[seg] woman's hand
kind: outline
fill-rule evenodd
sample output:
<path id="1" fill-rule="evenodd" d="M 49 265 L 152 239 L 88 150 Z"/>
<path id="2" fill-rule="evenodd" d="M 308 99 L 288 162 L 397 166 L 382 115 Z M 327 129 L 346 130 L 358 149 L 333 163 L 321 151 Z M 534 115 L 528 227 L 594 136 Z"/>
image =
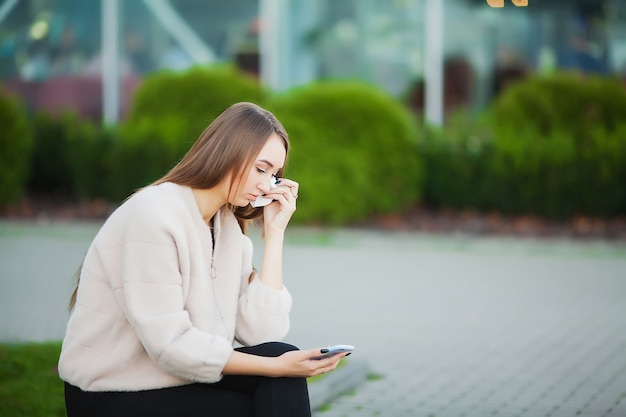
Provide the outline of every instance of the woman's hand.
<path id="1" fill-rule="evenodd" d="M 283 289 L 282 253 L 283 249 L 284 233 L 290 219 L 296 208 L 296 202 L 299 185 L 297 182 L 283 178 L 277 186 L 268 190 L 265 196 L 276 200 L 264 207 L 264 236 L 265 246 L 261 270 L 259 274 L 261 282 L 279 291 Z"/>
<path id="2" fill-rule="evenodd" d="M 264 208 L 264 219 L 265 231 L 277 230 L 284 231 L 286 228 L 291 217 L 296 209 L 296 201 L 298 194 L 299 184 L 293 180 L 282 178 L 277 186 L 269 190 L 264 196 L 276 200 Z"/>
<path id="3" fill-rule="evenodd" d="M 303 350 L 289 351 L 273 359 L 277 362 L 276 369 L 276 374 L 271 376 L 280 377 L 302 377 L 306 378 L 326 373 L 335 369 L 338 365 L 341 359 L 349 353 L 338 354 L 322 359 L 318 359 L 322 354 L 320 349 L 313 349 L 311 350 Z"/>
<path id="4" fill-rule="evenodd" d="M 237 351 L 233 351 L 223 370 L 223 374 L 254 375 L 273 377 L 295 377 L 306 378 L 326 373 L 335 369 L 343 357 L 347 356 L 348 353 L 342 353 L 322 359 L 316 359 L 323 355 L 320 349 L 312 349 L 310 350 L 299 350 L 289 351 L 277 357 L 263 357 Z"/>

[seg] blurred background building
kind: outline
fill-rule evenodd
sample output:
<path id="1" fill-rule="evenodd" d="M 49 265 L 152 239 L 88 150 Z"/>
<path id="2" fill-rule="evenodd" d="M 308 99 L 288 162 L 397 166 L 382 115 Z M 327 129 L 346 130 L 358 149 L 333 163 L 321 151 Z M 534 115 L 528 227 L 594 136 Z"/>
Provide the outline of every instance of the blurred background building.
<path id="1" fill-rule="evenodd" d="M 194 65 L 233 63 L 278 91 L 323 78 L 355 78 L 376 84 L 408 102 L 417 114 L 424 110 L 425 69 L 427 62 L 427 3 L 434 0 L 33 0 L 1 0 L 0 5 L 0 77 L 3 89 L 19 95 L 32 110 L 58 111 L 67 107 L 90 119 L 101 119 L 103 112 L 103 86 L 112 67 L 102 62 L 117 62 L 114 80 L 120 77 L 119 102 L 121 117 L 126 113 L 134 88 L 147 73 L 164 69 L 179 71 Z M 510 82 L 531 72 L 549 72 L 562 67 L 588 73 L 616 74 L 626 78 L 626 2 L 622 0 L 530 0 L 527 8 L 517 8 L 507 1 L 504 9 L 492 9 L 482 0 L 439 0 L 443 6 L 441 29 L 443 40 L 441 51 L 442 103 L 444 112 L 463 106 L 478 112 Z M 114 42 L 115 61 L 103 56 L 107 36 Z M 117 6 L 107 9 L 107 2 Z"/>

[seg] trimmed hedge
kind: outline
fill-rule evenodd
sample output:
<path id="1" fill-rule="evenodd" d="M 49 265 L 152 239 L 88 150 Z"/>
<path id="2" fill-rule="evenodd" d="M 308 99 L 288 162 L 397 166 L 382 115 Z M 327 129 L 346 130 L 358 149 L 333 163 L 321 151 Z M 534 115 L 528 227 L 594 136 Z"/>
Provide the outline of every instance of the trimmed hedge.
<path id="1" fill-rule="evenodd" d="M 422 180 L 422 163 L 416 152 L 416 139 L 417 127 L 411 114 L 395 99 L 376 87 L 357 82 L 322 81 L 288 91 L 272 98 L 268 107 L 286 127 L 291 139 L 292 147 L 288 169 L 286 175 L 300 183 L 301 187 L 298 210 L 294 216 L 294 222 L 342 224 L 365 219 L 376 214 L 401 211 L 419 199 Z"/>
<path id="2" fill-rule="evenodd" d="M 72 175 L 68 154 L 72 142 L 71 137 L 76 135 L 76 125 L 78 121 L 71 113 L 56 117 L 46 113 L 36 113 L 31 120 L 33 135 L 33 149 L 30 163 L 31 167 L 28 183 L 29 190 L 51 194 L 71 194 L 72 189 L 71 185 Z"/>
<path id="3" fill-rule="evenodd" d="M 626 214 L 626 190 L 623 186 L 626 180 L 626 121 L 611 128 L 598 126 L 581 133 L 554 130 L 549 133 L 540 133 L 537 127 L 527 125 L 523 128 L 517 128 L 495 118 L 491 113 L 479 123 L 457 122 L 439 132 L 431 130 L 419 143 L 420 152 L 426 162 L 425 200 L 434 207 L 469 208 L 485 211 L 497 211 L 507 214 L 530 214 L 551 218 L 565 218 L 577 215 L 608 217 Z"/>
<path id="4" fill-rule="evenodd" d="M 107 188 L 107 176 L 111 167 L 106 165 L 112 142 L 110 131 L 99 127 L 90 122 L 79 119 L 77 115 L 68 112 L 61 115 L 52 115 L 44 113 L 38 113 L 34 115 L 31 121 L 34 139 L 34 143 L 31 161 L 31 170 L 28 182 L 28 189 L 39 194 L 56 195 L 78 199 L 86 199 L 101 196 Z"/>
<path id="5" fill-rule="evenodd" d="M 11 97 L 0 94 L 0 204 L 6 204 L 18 200 L 23 193 L 29 170 L 29 163 L 32 150 L 32 133 L 29 127 L 25 111 L 19 101 Z"/>
<path id="6" fill-rule="evenodd" d="M 587 133 L 601 126 L 611 131 L 624 121 L 626 110 L 626 90 L 622 81 L 615 77 L 586 75 L 566 72 L 559 72 L 548 75 L 534 75 L 511 85 L 490 105 L 489 112 L 494 120 L 503 122 L 499 125 L 516 130 L 531 128 L 538 133 L 537 139 L 556 132 L 571 133 L 577 142 L 583 142 L 588 138 Z"/>
<path id="7" fill-rule="evenodd" d="M 221 110 L 238 101 L 254 101 L 273 111 L 284 124 L 292 140 L 292 153 L 286 175 L 300 182 L 302 187 L 294 222 L 339 225 L 359 221 L 378 214 L 400 212 L 420 200 L 431 206 L 563 218 L 578 215 L 606 217 L 626 215 L 626 120 L 620 120 L 626 105 L 626 89 L 614 80 L 565 74 L 529 78 L 508 88 L 478 120 L 463 114 L 452 118 L 444 128 L 420 127 L 401 103 L 378 88 L 359 82 L 320 81 L 271 97 L 247 76 L 229 68 L 195 69 L 183 74 L 161 73 L 150 76 L 140 88 L 131 118 L 109 131 L 69 114 L 58 117 L 37 114 L 29 122 L 16 101 L 0 96 L 0 121 L 4 124 L 0 144 L 0 205 L 15 201 L 23 193 L 26 180 L 31 190 L 83 198 L 104 197 L 111 201 L 120 201 L 135 190 L 157 179 L 179 160 L 199 134 Z M 225 89 L 239 95 L 226 95 Z"/>
<path id="8" fill-rule="evenodd" d="M 195 141 L 195 137 L 184 138 L 188 127 L 183 117 L 172 116 L 155 119 L 147 118 L 120 125 L 110 151 L 106 160 L 106 164 L 111 167 L 109 185 L 105 196 L 110 200 L 115 201 L 121 201 L 136 190 L 158 179 L 174 166 Z"/>
<path id="9" fill-rule="evenodd" d="M 245 101 L 261 103 L 268 93 L 252 78 L 230 66 L 217 66 L 215 67 L 196 67 L 181 73 L 163 71 L 150 74 L 143 80 L 136 93 L 128 119 L 120 124 L 107 163 L 112 167 L 110 185 L 106 193 L 107 198 L 116 201 L 120 201 L 134 191 L 158 179 L 177 163 L 206 127 L 222 112 L 231 105 L 237 102 Z"/>
<path id="10" fill-rule="evenodd" d="M 216 117 L 234 103 L 244 101 L 262 103 L 267 96 L 267 92 L 255 79 L 233 67 L 220 65 L 208 67 L 195 67 L 183 72 L 157 71 L 146 76 L 136 91 L 128 118 L 123 124 L 146 123 L 157 123 L 163 119 L 181 118 L 184 122 L 177 126 L 179 139 L 193 142 Z"/>
<path id="11" fill-rule="evenodd" d="M 626 192 L 623 185 L 626 180 L 626 119 L 626 88 L 618 78 L 585 75 L 574 73 L 560 72 L 552 75 L 536 75 L 513 85 L 493 103 L 488 112 L 495 139 L 495 169 L 489 174 L 501 183 L 502 205 L 505 212 L 529 213 L 550 217 L 563 218 L 575 215 L 608 216 L 626 214 Z"/>
<path id="12" fill-rule="evenodd" d="M 473 208 L 479 210 L 493 208 L 491 196 L 498 193 L 493 188 L 494 184 L 487 169 L 485 162 L 493 160 L 493 148 L 492 133 L 490 129 L 478 126 L 467 114 L 457 113 L 444 129 L 424 126 L 418 141 L 418 152 L 424 161 L 425 169 L 425 179 L 423 195 L 423 201 L 432 206 L 460 209 L 467 208 Z"/>

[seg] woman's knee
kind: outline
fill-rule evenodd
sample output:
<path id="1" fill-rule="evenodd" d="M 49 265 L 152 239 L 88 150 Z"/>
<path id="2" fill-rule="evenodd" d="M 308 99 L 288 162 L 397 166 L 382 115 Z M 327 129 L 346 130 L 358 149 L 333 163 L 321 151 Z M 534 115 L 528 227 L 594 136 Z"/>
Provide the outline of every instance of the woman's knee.
<path id="1" fill-rule="evenodd" d="M 270 347 L 281 354 L 291 351 L 296 351 L 300 349 L 296 346 L 288 343 L 280 342 L 269 342 L 268 344 L 272 346 Z"/>
<path id="2" fill-rule="evenodd" d="M 287 343 L 281 342 L 269 342 L 253 346 L 238 348 L 236 349 L 239 351 L 252 354 L 259 356 L 274 357 L 279 356 L 287 352 L 292 351 L 299 350 L 299 348 L 293 345 Z"/>

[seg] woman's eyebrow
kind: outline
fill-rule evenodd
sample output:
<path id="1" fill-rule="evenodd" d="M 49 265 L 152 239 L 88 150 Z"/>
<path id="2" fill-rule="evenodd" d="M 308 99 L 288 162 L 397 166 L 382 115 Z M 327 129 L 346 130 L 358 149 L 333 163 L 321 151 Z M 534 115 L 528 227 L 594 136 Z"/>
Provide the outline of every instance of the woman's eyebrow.
<path id="1" fill-rule="evenodd" d="M 258 162 L 266 164 L 268 167 L 273 168 L 274 168 L 274 166 L 270 161 L 266 160 L 262 159 L 264 160 L 259 160 Z"/>

